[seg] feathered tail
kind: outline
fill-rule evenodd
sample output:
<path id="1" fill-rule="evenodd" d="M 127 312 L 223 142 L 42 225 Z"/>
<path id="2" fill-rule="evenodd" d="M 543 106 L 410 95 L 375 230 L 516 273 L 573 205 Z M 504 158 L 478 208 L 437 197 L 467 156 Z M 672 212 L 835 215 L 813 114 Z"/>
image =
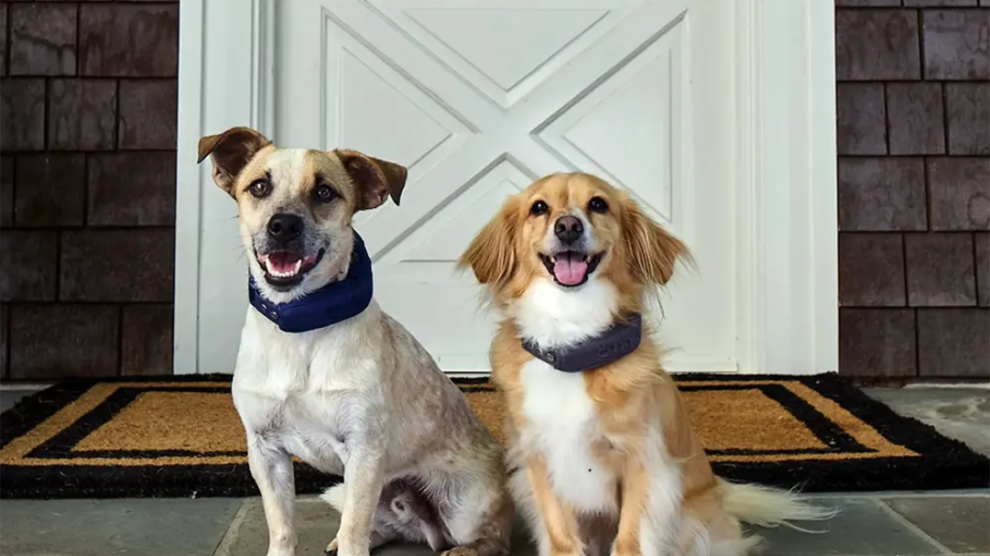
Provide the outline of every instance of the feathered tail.
<path id="1" fill-rule="evenodd" d="M 822 521 L 830 519 L 837 514 L 837 510 L 812 504 L 796 492 L 783 490 L 752 484 L 731 483 L 722 479 L 724 494 L 723 504 L 725 511 L 742 522 L 753 525 L 770 528 L 783 525 L 795 529 L 807 532 L 814 532 L 796 526 L 791 522 Z"/>
<path id="2" fill-rule="evenodd" d="M 319 498 L 330 505 L 334 509 L 338 512 L 342 513 L 344 505 L 345 494 L 344 483 L 340 483 L 329 488 L 322 493 Z"/>

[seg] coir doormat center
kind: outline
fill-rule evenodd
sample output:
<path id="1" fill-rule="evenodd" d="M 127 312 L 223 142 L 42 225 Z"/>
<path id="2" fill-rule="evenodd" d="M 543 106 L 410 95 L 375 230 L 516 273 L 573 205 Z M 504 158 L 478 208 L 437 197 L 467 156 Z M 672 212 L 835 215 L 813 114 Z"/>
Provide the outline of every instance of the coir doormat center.
<path id="1" fill-rule="evenodd" d="M 0 498 L 245 496 L 258 494 L 246 462 L 244 431 L 231 401 L 229 375 L 65 382 L 30 396 L 0 417 Z M 985 487 L 990 483 L 990 462 L 958 442 L 948 439 L 916 420 L 901 417 L 833 374 L 799 378 L 772 376 L 720 376 L 691 374 L 676 377 L 690 414 L 717 472 L 725 478 L 790 488 L 796 486 L 807 492 Z M 500 441 L 502 413 L 499 396 L 485 380 L 459 381 L 472 408 Z M 316 493 L 340 480 L 320 473 L 301 462 L 296 462 L 296 487 L 299 494 Z"/>

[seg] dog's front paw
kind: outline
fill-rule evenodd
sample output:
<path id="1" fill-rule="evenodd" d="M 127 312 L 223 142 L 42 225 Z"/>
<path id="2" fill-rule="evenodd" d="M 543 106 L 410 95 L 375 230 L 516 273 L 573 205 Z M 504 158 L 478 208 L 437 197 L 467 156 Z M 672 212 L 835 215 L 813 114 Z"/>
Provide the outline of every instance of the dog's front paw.
<path id="1" fill-rule="evenodd" d="M 617 545 L 612 549 L 611 556 L 642 556 L 642 553 L 638 545 L 631 546 Z"/>
<path id="2" fill-rule="evenodd" d="M 477 556 L 478 552 L 474 548 L 461 547 L 457 547 L 446 551 L 441 554 L 441 556 Z"/>
<path id="3" fill-rule="evenodd" d="M 267 556 L 295 556 L 295 541 L 280 543 L 270 543 Z"/>
<path id="4" fill-rule="evenodd" d="M 370 548 L 366 546 L 362 547 L 341 547 L 338 539 L 334 538 L 327 546 L 324 551 L 325 556 L 370 556 Z"/>

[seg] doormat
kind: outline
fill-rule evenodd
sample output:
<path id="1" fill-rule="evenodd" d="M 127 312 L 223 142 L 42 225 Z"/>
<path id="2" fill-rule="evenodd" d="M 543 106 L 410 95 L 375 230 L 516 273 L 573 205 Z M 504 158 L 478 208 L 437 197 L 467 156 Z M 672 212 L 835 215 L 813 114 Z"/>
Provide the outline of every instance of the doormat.
<path id="1" fill-rule="evenodd" d="M 0 417 L 0 498 L 67 498 L 252 496 L 258 494 L 246 462 L 244 432 L 230 396 L 230 375 L 66 381 L 30 396 Z M 945 437 L 917 420 L 902 417 L 832 373 L 810 377 L 693 375 L 675 376 L 693 422 L 718 474 L 726 478 L 812 492 L 987 487 L 990 483 L 990 462 L 961 443 Z M 472 407 L 496 438 L 502 441 L 500 397 L 485 379 L 457 380 Z M 341 480 L 296 461 L 296 489 L 299 494 L 315 494 Z"/>

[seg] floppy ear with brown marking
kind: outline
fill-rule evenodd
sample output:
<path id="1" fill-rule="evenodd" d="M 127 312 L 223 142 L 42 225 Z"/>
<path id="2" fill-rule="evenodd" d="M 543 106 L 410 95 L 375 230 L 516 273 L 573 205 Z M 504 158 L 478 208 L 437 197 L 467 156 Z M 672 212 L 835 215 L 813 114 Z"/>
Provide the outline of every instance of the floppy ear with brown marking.
<path id="1" fill-rule="evenodd" d="M 379 207 L 389 195 L 398 207 L 407 177 L 407 169 L 401 165 L 371 157 L 357 151 L 340 149 L 334 151 L 359 191 L 357 210 L 369 210 Z"/>
<path id="2" fill-rule="evenodd" d="M 261 149 L 271 144 L 271 141 L 255 130 L 245 127 L 234 127 L 218 135 L 204 136 L 199 140 L 198 149 L 198 164 L 210 155 L 213 166 L 213 179 L 218 186 L 233 197 L 232 187 L 237 176 L 240 172 Z"/>
<path id="3" fill-rule="evenodd" d="M 515 235 L 517 226 L 516 212 L 520 201 L 514 195 L 505 202 L 496 216 L 485 225 L 472 241 L 467 249 L 461 256 L 458 263 L 458 268 L 471 267 L 476 278 L 480 283 L 499 289 L 507 285 L 516 273 Z"/>
<path id="4" fill-rule="evenodd" d="M 641 284 L 666 284 L 672 277 L 677 260 L 683 257 L 691 259 L 686 247 L 681 241 L 670 234 L 645 214 L 636 202 L 626 196 L 622 203 L 622 238 L 633 275 Z"/>

